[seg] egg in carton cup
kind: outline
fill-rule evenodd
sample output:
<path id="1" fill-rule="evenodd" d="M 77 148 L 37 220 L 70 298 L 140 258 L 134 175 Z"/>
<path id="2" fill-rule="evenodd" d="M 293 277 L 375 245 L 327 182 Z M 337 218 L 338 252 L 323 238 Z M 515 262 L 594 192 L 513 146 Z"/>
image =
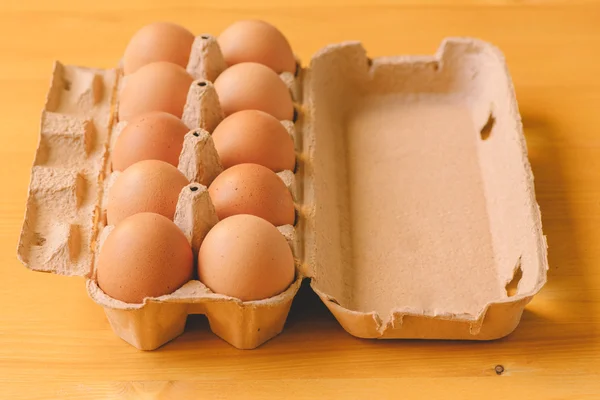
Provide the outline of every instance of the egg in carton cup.
<path id="1" fill-rule="evenodd" d="M 525 306 L 546 282 L 547 250 L 513 87 L 502 54 L 488 43 L 468 38 L 447 38 L 435 56 L 407 56 L 369 59 L 359 42 L 326 46 L 297 75 L 282 74 L 295 99 L 297 122 L 282 122 L 293 136 L 297 152 L 297 169 L 279 174 L 295 196 L 298 216 L 296 226 L 278 227 L 292 247 L 296 261 L 296 280 L 285 292 L 268 299 L 246 302 L 213 293 L 198 281 L 191 281 L 170 295 L 144 299 L 144 304 L 127 304 L 106 296 L 95 284 L 94 258 L 112 227 L 104 227 L 103 204 L 115 175 L 110 173 L 110 148 L 123 124 L 115 124 L 119 70 L 97 70 L 56 64 L 43 116 L 40 141 L 33 166 L 25 219 L 18 251 L 19 259 L 31 269 L 86 277 L 89 295 L 103 307 L 116 334 L 139 349 L 155 349 L 183 332 L 188 313 L 206 314 L 212 331 L 237 348 L 254 348 L 281 332 L 292 301 L 304 277 L 311 279 L 311 286 L 347 332 L 359 337 L 488 340 L 505 336 L 515 329 Z M 225 68 L 216 40 L 207 34 L 195 39 L 187 70 L 196 79 L 190 88 L 182 119 L 190 129 L 185 139 L 178 167 L 192 183 L 180 192 L 175 219 L 196 252 L 203 238 L 217 220 L 206 187 L 222 169 L 210 135 L 223 116 L 212 82 Z"/>
<path id="2" fill-rule="evenodd" d="M 110 155 L 117 138 L 127 122 L 117 122 L 118 94 L 122 86 L 123 77 L 120 69 L 110 70 L 88 69 L 56 63 L 50 88 L 43 114 L 40 140 L 34 163 L 25 219 L 18 250 L 20 260 L 32 269 L 87 277 L 88 294 L 99 304 L 103 306 L 112 328 L 123 339 L 138 348 L 148 350 L 155 349 L 183 332 L 188 313 L 207 314 L 212 331 L 238 348 L 254 348 L 278 334 L 282 329 L 293 298 L 304 275 L 299 271 L 294 283 L 284 292 L 270 299 L 243 302 L 234 298 L 213 293 L 198 280 L 192 280 L 171 294 L 154 298 L 146 298 L 143 304 L 126 304 L 107 295 L 97 286 L 95 262 L 104 241 L 114 226 L 106 226 L 106 208 L 110 188 L 120 173 L 111 169 Z M 224 117 L 212 82 L 226 67 L 215 39 L 208 34 L 195 38 L 187 70 L 195 79 L 189 89 L 182 120 L 191 130 L 185 137 L 178 167 L 190 182 L 180 193 L 174 221 L 184 232 L 196 254 L 205 235 L 218 221 L 206 188 L 223 169 L 210 134 Z M 298 248 L 294 226 L 289 225 L 278 228 L 293 248 Z M 291 192 L 295 195 L 295 178 L 292 170 L 277 173 Z M 281 77 L 292 93 L 298 93 L 293 74 L 284 72 Z M 295 136 L 294 122 L 281 121 L 290 135 Z"/>

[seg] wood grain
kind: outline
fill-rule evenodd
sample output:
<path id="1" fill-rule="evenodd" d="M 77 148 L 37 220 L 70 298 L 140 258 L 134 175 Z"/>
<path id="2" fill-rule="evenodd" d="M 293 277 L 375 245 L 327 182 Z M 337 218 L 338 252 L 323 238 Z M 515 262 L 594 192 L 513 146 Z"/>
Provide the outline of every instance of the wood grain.
<path id="1" fill-rule="evenodd" d="M 356 0 L 257 1 L 137 0 L 73 1 L 66 0 L 3 0 L 0 7 L 0 275 L 0 399 L 82 399 L 283 398 L 457 398 L 600 399 L 600 64 L 600 4 L 595 1 L 544 1 Z M 549 251 L 549 283 L 529 305 L 515 334 L 499 341 L 479 343 L 432 341 L 370 341 L 357 339 L 345 333 L 307 286 L 301 289 L 283 334 L 254 351 L 238 351 L 211 334 L 203 316 L 190 317 L 185 335 L 155 352 L 139 352 L 113 335 L 101 309 L 86 296 L 83 280 L 29 272 L 16 261 L 15 251 L 23 215 L 29 172 L 38 135 L 39 118 L 54 59 L 87 66 L 108 67 L 116 64 L 130 35 L 142 24 L 156 20 L 171 20 L 185 25 L 197 33 L 217 33 L 237 18 L 265 18 L 281 28 L 304 63 L 324 44 L 360 38 L 371 56 L 434 52 L 444 35 L 470 35 L 494 42 L 505 52 L 514 81 L 525 127 Z M 501 376 L 494 372 L 497 364 L 505 368 Z"/>

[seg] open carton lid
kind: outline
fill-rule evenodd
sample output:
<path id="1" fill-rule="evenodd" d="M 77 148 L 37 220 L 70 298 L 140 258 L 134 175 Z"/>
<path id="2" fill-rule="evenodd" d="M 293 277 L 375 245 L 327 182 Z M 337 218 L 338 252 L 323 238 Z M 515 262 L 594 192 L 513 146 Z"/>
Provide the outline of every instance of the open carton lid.
<path id="1" fill-rule="evenodd" d="M 239 348 L 254 348 L 282 330 L 289 306 L 304 276 L 311 278 L 311 285 L 347 332 L 364 338 L 412 338 L 491 339 L 509 334 L 517 325 L 524 307 L 545 282 L 547 266 L 546 247 L 514 91 L 502 54 L 490 44 L 472 39 L 446 38 L 435 57 L 407 56 L 369 60 L 359 42 L 327 46 L 317 53 L 295 81 L 292 76 L 283 76 L 301 109 L 299 123 L 283 122 L 295 139 L 300 164 L 294 176 L 289 170 L 282 177 L 297 198 L 300 218 L 297 227 L 280 227 L 298 258 L 296 282 L 285 292 L 273 298 L 248 303 L 210 292 L 200 281 L 192 281 L 170 295 L 145 300 L 144 304 L 127 304 L 104 295 L 94 281 L 94 255 L 110 228 L 104 228 L 101 203 L 110 174 L 108 166 L 111 144 L 120 127 L 115 123 L 119 70 L 98 70 L 56 64 L 42 119 L 40 139 L 34 163 L 18 257 L 29 269 L 87 277 L 90 296 L 105 308 L 112 326 L 121 337 L 140 348 L 156 348 L 182 331 L 187 313 L 207 313 L 213 331 Z M 211 81 L 224 68 L 215 39 L 203 34 L 196 41 L 188 69 L 196 79 L 207 79 L 207 86 L 191 88 L 184 117 L 188 126 L 212 131 L 222 116 Z M 204 188 L 190 196 L 185 187 L 177 210 L 191 212 L 210 200 Z M 172 323 L 178 326 L 146 341 L 147 331 Z M 194 224 L 182 217 L 180 225 L 193 242 Z M 144 320 L 144 332 L 133 329 L 129 312 Z M 505 286 L 521 273 L 516 293 L 509 297 Z M 186 146 L 197 149 L 198 143 L 188 136 Z M 187 163 L 188 172 L 200 174 L 194 163 Z M 250 327 L 230 332 L 232 323 Z M 202 145 L 213 141 L 205 134 Z M 273 326 L 261 331 L 260 324 Z"/>
<path id="2" fill-rule="evenodd" d="M 303 96 L 306 113 L 302 141 L 310 171 L 304 174 L 304 206 L 309 208 L 304 240 L 305 260 L 312 265 L 312 287 L 346 330 L 358 337 L 408 338 L 493 339 L 510 333 L 517 325 L 523 308 L 546 282 L 547 252 L 514 91 L 502 54 L 492 45 L 469 38 L 448 38 L 434 57 L 386 57 L 369 61 L 360 43 L 345 43 L 324 48 L 314 56 L 304 76 Z M 506 286 L 521 274 L 516 293 L 507 294 Z"/>

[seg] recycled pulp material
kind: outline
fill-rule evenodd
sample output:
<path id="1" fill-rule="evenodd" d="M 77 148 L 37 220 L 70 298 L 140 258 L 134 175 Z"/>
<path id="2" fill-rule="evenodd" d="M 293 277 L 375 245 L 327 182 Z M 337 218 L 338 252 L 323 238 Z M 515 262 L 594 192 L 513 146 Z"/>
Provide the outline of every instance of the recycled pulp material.
<path id="1" fill-rule="evenodd" d="M 517 326 L 524 307 L 545 283 L 547 266 L 546 247 L 514 91 L 501 53 L 491 45 L 474 39 L 446 38 L 434 57 L 406 56 L 370 60 L 359 43 L 350 42 L 324 47 L 295 78 L 289 73 L 281 74 L 296 102 L 298 122 L 281 121 L 295 139 L 298 169 L 279 174 L 295 196 L 298 218 L 296 226 L 278 227 L 294 249 L 298 279 L 283 293 L 267 300 L 246 302 L 213 293 L 199 281 L 191 281 L 170 295 L 146 299 L 144 304 L 127 304 L 109 297 L 96 285 L 94 258 L 112 227 L 105 225 L 106 194 L 117 175 L 110 170 L 110 150 L 123 125 L 115 121 L 121 72 L 56 65 L 42 120 L 40 141 L 35 158 L 18 256 L 30 269 L 87 277 L 87 288 L 92 299 L 103 306 L 112 327 L 121 338 L 141 349 L 155 349 L 183 332 L 188 313 L 206 314 L 212 331 L 238 348 L 254 348 L 281 332 L 292 301 L 303 278 L 310 278 L 312 287 L 348 333 L 365 338 L 432 338 L 485 340 L 506 336 Z M 226 66 L 214 37 L 203 35 L 196 38 L 187 69 L 194 77 L 182 118 L 189 128 L 178 167 L 192 182 L 180 194 L 175 219 L 196 252 L 204 236 L 217 221 L 206 187 L 222 169 L 210 134 L 223 117 L 212 82 Z M 510 296 L 505 287 L 520 276 L 516 292 Z"/>

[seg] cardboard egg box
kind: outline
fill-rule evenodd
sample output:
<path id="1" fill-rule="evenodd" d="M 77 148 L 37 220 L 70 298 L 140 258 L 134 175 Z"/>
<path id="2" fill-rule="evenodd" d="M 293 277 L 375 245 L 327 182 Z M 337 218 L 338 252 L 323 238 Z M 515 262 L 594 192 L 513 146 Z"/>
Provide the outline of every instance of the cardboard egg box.
<path id="1" fill-rule="evenodd" d="M 188 314 L 206 314 L 212 331 L 237 348 L 253 349 L 281 332 L 294 297 L 303 279 L 310 279 L 312 288 L 347 332 L 358 337 L 489 340 L 505 336 L 515 329 L 525 306 L 545 283 L 547 267 L 546 247 L 513 86 L 501 53 L 489 43 L 467 38 L 445 38 L 436 55 L 368 58 L 359 42 L 329 45 L 314 55 L 308 67 L 299 69 L 297 75 L 281 74 L 295 100 L 297 121 L 281 121 L 294 138 L 297 154 L 297 169 L 279 174 L 294 196 L 298 218 L 295 226 L 278 227 L 291 245 L 296 261 L 296 280 L 286 291 L 270 299 L 246 302 L 214 293 L 194 279 L 170 295 L 145 299 L 144 304 L 127 304 L 107 296 L 96 284 L 94 260 L 112 226 L 104 226 L 107 194 L 117 175 L 110 167 L 110 150 L 124 123 L 118 122 L 117 105 L 122 78 L 120 69 L 100 70 L 56 64 L 42 119 L 40 139 L 34 163 L 18 257 L 29 269 L 86 277 L 88 293 L 103 308 L 115 333 L 139 349 L 152 350 L 183 333 Z M 196 79 L 190 88 L 182 119 L 188 127 L 178 168 L 193 182 L 181 191 L 174 220 L 190 240 L 194 253 L 217 219 L 206 188 L 222 169 L 210 135 L 223 117 L 212 82 L 226 66 L 215 39 L 207 34 L 196 37 L 187 70 Z"/>

